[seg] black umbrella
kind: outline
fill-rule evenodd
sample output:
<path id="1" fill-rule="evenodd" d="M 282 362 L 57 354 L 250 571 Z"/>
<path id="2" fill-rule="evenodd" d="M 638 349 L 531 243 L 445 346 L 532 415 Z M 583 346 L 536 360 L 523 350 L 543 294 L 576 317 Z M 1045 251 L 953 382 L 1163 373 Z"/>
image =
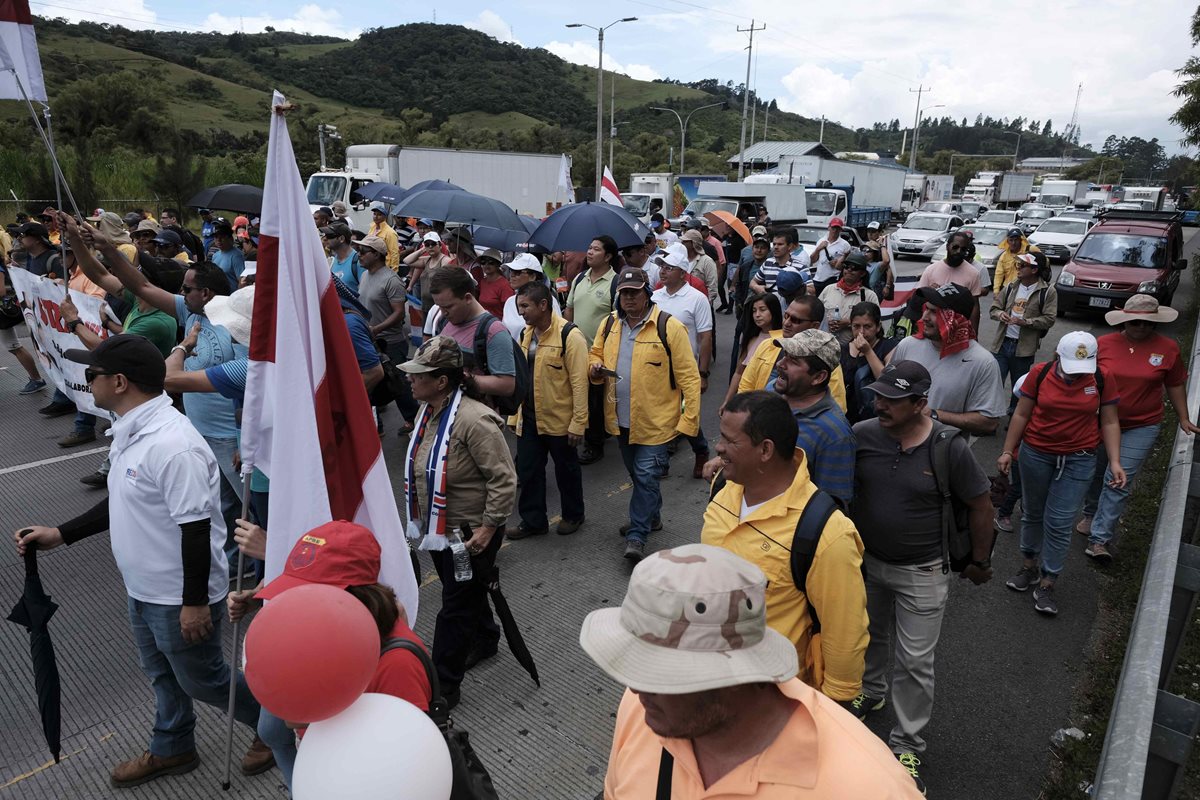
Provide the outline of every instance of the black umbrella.
<path id="1" fill-rule="evenodd" d="M 193 196 L 187 203 L 188 207 L 228 210 L 261 216 L 263 193 L 262 188 L 241 184 L 227 184 L 204 189 Z"/>
<path id="2" fill-rule="evenodd" d="M 647 226 L 623 208 L 603 203 L 586 202 L 563 206 L 548 216 L 530 236 L 528 242 L 529 246 L 540 246 L 551 252 L 560 251 L 585 251 L 592 240 L 601 235 L 612 236 L 619 248 L 640 246 L 651 231 Z"/>
<path id="3" fill-rule="evenodd" d="M 377 181 L 363 185 L 356 191 L 361 198 L 368 201 L 377 201 L 392 205 L 396 204 L 409 191 L 402 187 L 390 183 Z"/>
<path id="4" fill-rule="evenodd" d="M 448 222 L 482 226 L 525 233 L 526 228 L 517 214 L 500 201 L 462 190 L 444 190 L 427 189 L 409 192 L 393 211 L 394 215 L 427 218 Z"/>
<path id="5" fill-rule="evenodd" d="M 499 579 L 499 568 L 494 566 L 487 582 L 487 589 L 500 620 L 507 643 L 514 656 L 530 675 L 539 688 L 540 680 L 536 666 L 519 630 L 511 610 L 501 590 Z"/>
<path id="6" fill-rule="evenodd" d="M 61 685 L 53 647 L 48 628 L 48 623 L 58 607 L 44 590 L 39 576 L 36 555 L 36 545 L 29 543 L 24 554 L 26 575 L 23 595 L 14 607 L 7 619 L 28 629 L 30 636 L 30 647 L 39 709 L 47 745 L 57 764 L 60 758 L 60 740 L 61 720 L 60 705 Z"/>
<path id="7" fill-rule="evenodd" d="M 407 190 L 407 194 L 411 194 L 419 191 L 425 190 L 444 191 L 448 190 L 455 191 L 464 191 L 464 188 L 450 182 L 436 179 L 431 179 L 417 182 Z"/>

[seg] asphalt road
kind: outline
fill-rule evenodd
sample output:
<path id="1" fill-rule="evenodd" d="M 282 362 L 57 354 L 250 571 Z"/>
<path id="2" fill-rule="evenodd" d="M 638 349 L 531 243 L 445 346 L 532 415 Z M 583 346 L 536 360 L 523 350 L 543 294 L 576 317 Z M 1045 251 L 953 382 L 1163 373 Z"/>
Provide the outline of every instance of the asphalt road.
<path id="1" fill-rule="evenodd" d="M 592 799 L 602 785 L 620 688 L 595 667 L 578 646 L 578 629 L 588 610 L 620 603 L 630 573 L 616 528 L 626 520 L 629 484 L 613 443 L 604 460 L 585 469 L 587 523 L 572 537 L 549 536 L 505 544 L 499 559 L 505 590 L 543 676 L 537 688 L 506 650 L 469 673 L 455 721 L 469 730 L 503 797 Z M 48 763 L 40 732 L 25 629 L 0 622 L 0 796 L 18 798 L 284 798 L 276 772 L 249 779 L 235 773 L 232 791 L 221 793 L 223 714 L 201 706 L 196 733 L 203 764 L 197 771 L 117 793 L 106 781 L 112 764 L 143 751 L 153 717 L 153 696 L 139 668 L 126 621 L 124 592 L 104 535 L 42 556 L 43 581 L 61 607 L 51 625 L 63 682 L 63 762 Z M 1030 597 L 1006 591 L 1002 582 L 1019 564 L 1013 535 L 1002 533 L 994 559 L 996 580 L 982 587 L 954 582 L 937 659 L 937 702 L 927 735 L 926 776 L 931 798 L 1035 798 L 1049 759 L 1049 736 L 1069 723 L 1070 702 L 1096 621 L 1096 600 L 1107 579 L 1082 557 L 1083 541 L 1075 541 L 1058 592 L 1061 614 L 1053 620 L 1035 614 Z M 70 417 L 46 420 L 35 413 L 49 396 L 18 397 L 24 374 L 8 353 L 0 353 L 0 395 L 6 423 L 0 428 L 0 533 L 27 523 L 57 524 L 84 509 L 99 497 L 76 482 L 101 461 L 103 442 L 64 452 L 54 442 L 70 430 Z M 651 536 L 651 549 L 698 541 L 706 492 L 703 483 L 690 478 L 692 455 L 686 446 L 674 457 L 671 475 L 663 481 L 665 531 Z M 13 549 L 0 541 L 0 605 L 16 601 L 24 573 Z M 1106 330 L 1101 316 L 1061 319 L 1043 343 L 1043 358 L 1069 330 Z M 430 640 L 441 588 L 434 580 L 423 587 L 417 631 Z M 389 416 L 385 450 L 398 495 L 404 442 L 395 435 L 395 411 Z M 717 380 L 702 404 L 704 432 L 715 438 L 721 386 Z M 990 475 L 1003 441 L 998 436 L 977 441 L 974 452 Z M 718 341 L 731 341 L 732 317 L 718 316 Z M 871 726 L 884 737 L 893 720 L 883 711 Z M 902 274 L 919 274 L 923 262 L 901 261 Z M 235 753 L 249 744 L 250 731 L 239 729 Z M 1191 297 L 1191 275 L 1185 272 L 1179 298 Z M 992 329 L 985 307 L 982 341 L 989 342 Z"/>

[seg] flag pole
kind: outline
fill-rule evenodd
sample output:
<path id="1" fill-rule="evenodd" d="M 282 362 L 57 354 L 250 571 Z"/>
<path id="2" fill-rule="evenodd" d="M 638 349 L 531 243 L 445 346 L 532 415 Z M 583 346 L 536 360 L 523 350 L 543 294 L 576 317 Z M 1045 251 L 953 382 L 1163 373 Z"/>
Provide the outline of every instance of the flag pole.
<path id="1" fill-rule="evenodd" d="M 59 245 L 62 270 L 63 287 L 65 296 L 69 299 L 69 281 L 71 277 L 68 273 L 66 254 L 66 232 L 59 227 Z M 54 147 L 50 105 L 39 102 L 45 121 L 45 127 L 47 139 L 52 152 Z M 60 181 L 60 173 L 56 168 L 55 175 L 56 212 L 62 212 L 62 188 L 64 181 Z M 58 219 L 55 219 L 55 225 L 58 226 Z M 73 197 L 71 201 L 74 207 Z"/>
<path id="2" fill-rule="evenodd" d="M 228 694 L 224 777 L 222 783 L 222 789 L 228 791 L 231 786 L 231 770 L 233 735 L 237 682 L 240 669 L 240 620 L 233 622 L 233 653 L 230 668 L 230 682 Z M 242 519 L 248 519 L 251 494 L 250 486 L 253 467 L 243 461 L 242 468 Z M 235 591 L 240 594 L 243 589 L 242 583 L 245 560 L 244 553 L 239 545 L 237 560 L 237 569 L 235 581 Z"/>
<path id="3" fill-rule="evenodd" d="M 74 199 L 61 168 L 53 145 L 41 123 L 30 99 L 25 89 L 15 66 L 9 66 L 8 71 L 12 73 L 15 82 L 27 106 L 39 135 L 49 154 L 56 177 L 56 189 L 57 181 L 61 180 L 72 208 L 77 216 L 82 220 L 83 216 Z"/>

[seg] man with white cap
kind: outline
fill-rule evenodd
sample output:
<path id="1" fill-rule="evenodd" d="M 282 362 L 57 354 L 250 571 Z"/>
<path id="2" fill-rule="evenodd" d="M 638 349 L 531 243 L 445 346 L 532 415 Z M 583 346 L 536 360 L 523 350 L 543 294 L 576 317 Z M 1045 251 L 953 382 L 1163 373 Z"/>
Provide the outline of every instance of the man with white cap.
<path id="1" fill-rule="evenodd" d="M 1023 514 L 1019 547 L 1023 557 L 1022 569 L 1005 583 L 1008 588 L 1021 593 L 1033 588 L 1035 611 L 1048 616 L 1058 615 L 1058 608 L 1053 589 L 1065 566 L 1073 524 L 1081 510 L 1096 467 L 1096 451 L 1103 439 L 1111 474 L 1110 485 L 1121 489 L 1127 481 L 1120 459 L 1121 434 L 1117 408 L 1121 388 L 1107 366 L 1097 367 L 1097 341 L 1090 333 L 1075 331 L 1061 337 L 1054 360 L 1033 366 L 1026 377 L 997 465 L 1000 472 L 1008 475 L 1018 445 Z"/>
<path id="2" fill-rule="evenodd" d="M 372 224 L 368 232 L 368 236 L 373 236 L 382 239 L 386 246 L 386 265 L 394 272 L 398 270 L 400 265 L 400 254 L 399 239 L 395 231 L 387 222 L 387 209 L 383 203 L 376 201 L 371 204 L 372 218 Z"/>
<path id="3" fill-rule="evenodd" d="M 695 543 L 652 555 L 634 569 L 622 606 L 593 611 L 583 622 L 580 646 L 610 677 L 628 687 L 619 708 L 604 789 L 604 800 L 641 800 L 645 798 L 746 797 L 762 800 L 820 798 L 868 798 L 888 800 L 919 797 L 916 787 L 880 740 L 832 701 L 796 678 L 798 665 L 793 645 L 766 624 L 767 576 L 755 566 L 720 548 Z"/>
<path id="4" fill-rule="evenodd" d="M 517 296 L 522 286 L 534 282 L 542 283 L 548 286 L 542 263 L 538 258 L 528 253 L 519 253 L 506 265 L 509 272 L 509 284 L 515 293 L 504 302 L 502 321 L 515 341 L 519 342 L 528 323 L 517 307 Z M 552 289 L 550 304 L 554 314 L 561 316 L 561 309 L 555 293 Z"/>

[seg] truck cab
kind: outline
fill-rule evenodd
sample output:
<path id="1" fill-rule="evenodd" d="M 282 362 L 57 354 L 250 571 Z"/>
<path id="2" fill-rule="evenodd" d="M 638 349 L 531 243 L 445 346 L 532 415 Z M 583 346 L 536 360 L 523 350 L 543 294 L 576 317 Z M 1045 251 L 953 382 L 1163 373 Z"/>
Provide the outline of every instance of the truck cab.
<path id="1" fill-rule="evenodd" d="M 359 172 L 319 172 L 310 176 L 307 187 L 307 196 L 311 211 L 315 212 L 318 208 L 331 206 L 333 202 L 341 200 L 350 208 L 350 217 L 356 229 L 366 231 L 372 223 L 372 218 L 368 203 L 358 195 L 358 191 L 362 186 L 379 180 L 377 175 Z"/>

